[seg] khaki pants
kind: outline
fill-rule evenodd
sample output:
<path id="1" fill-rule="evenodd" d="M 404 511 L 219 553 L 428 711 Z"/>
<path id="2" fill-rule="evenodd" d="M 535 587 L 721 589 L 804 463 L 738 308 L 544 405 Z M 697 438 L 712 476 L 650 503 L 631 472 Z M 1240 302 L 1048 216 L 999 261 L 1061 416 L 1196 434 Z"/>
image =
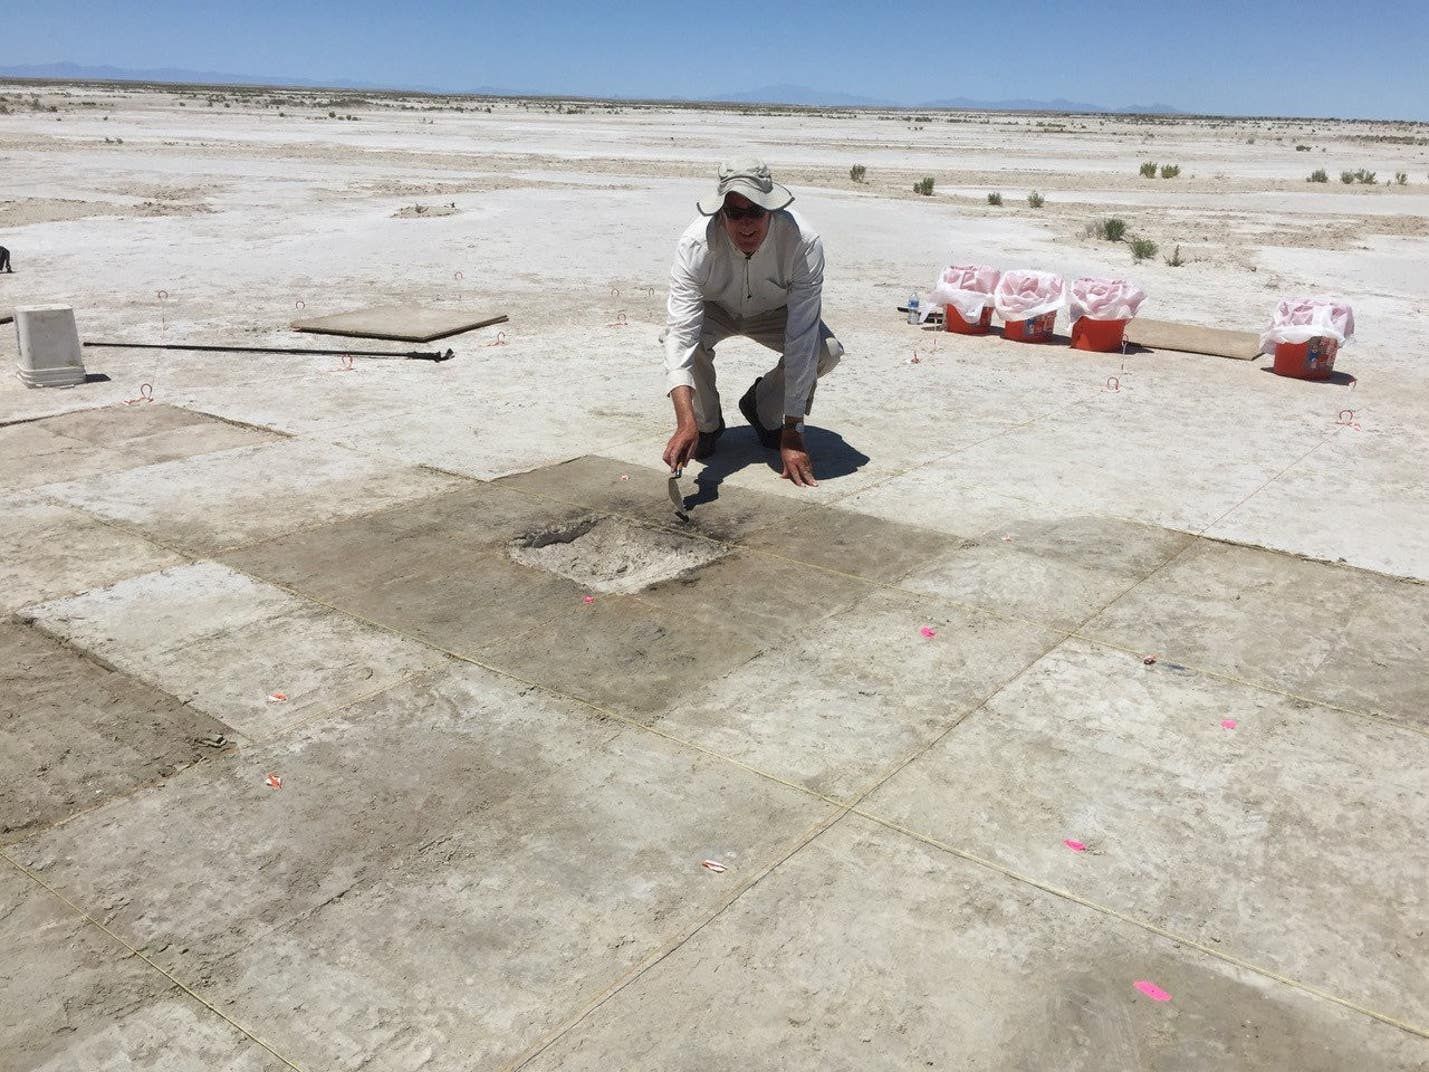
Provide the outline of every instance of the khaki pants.
<path id="1" fill-rule="evenodd" d="M 780 428 L 783 424 L 785 383 L 783 351 L 788 308 L 784 307 L 741 319 L 733 316 L 719 304 L 706 302 L 704 308 L 704 318 L 698 347 L 694 350 L 694 411 L 699 429 L 704 432 L 715 431 L 721 419 L 721 406 L 714 367 L 715 347 L 725 339 L 737 336 L 746 337 L 780 354 L 779 361 L 761 378 L 756 394 L 757 410 L 760 422 L 766 429 Z M 836 367 L 845 350 L 822 320 L 819 325 L 820 344 L 817 354 L 816 380 Z M 813 393 L 812 387 L 806 409 L 812 407 Z"/>

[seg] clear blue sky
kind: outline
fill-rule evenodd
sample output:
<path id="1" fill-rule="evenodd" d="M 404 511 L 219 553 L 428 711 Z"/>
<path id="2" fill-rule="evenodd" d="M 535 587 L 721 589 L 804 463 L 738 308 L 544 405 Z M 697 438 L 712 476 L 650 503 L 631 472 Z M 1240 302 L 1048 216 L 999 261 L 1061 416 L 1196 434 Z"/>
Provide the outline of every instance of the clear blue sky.
<path id="1" fill-rule="evenodd" d="M 1074 4 L 1002 0 L 980 4 L 808 2 L 720 5 L 629 0 L 617 5 L 559 2 L 430 2 L 213 0 L 4 0 L 0 67 L 67 61 L 132 68 L 174 67 L 231 73 L 461 89 L 492 85 L 517 91 L 604 95 L 696 97 L 784 83 L 911 103 L 940 98 L 1065 98 L 1114 106 L 1164 102 L 1185 110 L 1248 114 L 1319 115 L 1429 119 L 1429 0 L 1360 4 L 1325 0 Z"/>

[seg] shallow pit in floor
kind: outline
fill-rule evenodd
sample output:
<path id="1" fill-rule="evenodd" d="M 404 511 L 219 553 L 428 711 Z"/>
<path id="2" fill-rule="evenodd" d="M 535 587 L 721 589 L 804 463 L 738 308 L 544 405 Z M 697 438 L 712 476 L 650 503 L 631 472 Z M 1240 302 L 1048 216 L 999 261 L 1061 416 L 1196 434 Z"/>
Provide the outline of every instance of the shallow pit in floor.
<path id="1" fill-rule="evenodd" d="M 607 593 L 631 594 L 697 569 L 730 553 L 725 547 L 703 539 L 645 527 L 620 518 L 592 515 L 523 535 L 508 545 L 509 556 L 520 564 L 553 572 L 592 590 Z"/>

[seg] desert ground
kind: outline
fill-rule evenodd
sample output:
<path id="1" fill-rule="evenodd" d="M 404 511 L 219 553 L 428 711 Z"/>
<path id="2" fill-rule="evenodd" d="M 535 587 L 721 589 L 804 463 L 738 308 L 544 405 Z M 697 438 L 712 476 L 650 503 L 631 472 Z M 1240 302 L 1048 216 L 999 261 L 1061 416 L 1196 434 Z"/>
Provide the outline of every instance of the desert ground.
<path id="1" fill-rule="evenodd" d="M 0 235 L 16 271 L 0 277 L 0 317 L 26 304 L 71 303 L 84 340 L 347 348 L 355 357 L 87 349 L 87 384 L 28 390 L 7 370 L 0 386 L 0 1068 L 19 1070 L 923 1069 L 1428 1069 L 1429 654 L 1429 126 L 1388 122 L 837 111 L 237 89 L 0 84 Z M 711 461 L 684 474 L 690 524 L 674 518 L 659 457 L 672 427 L 659 342 L 670 255 L 723 156 L 762 153 L 826 243 L 825 318 L 847 349 L 809 415 L 818 488 L 783 483 L 733 404 L 773 355 L 735 340 L 718 351 L 728 430 Z M 1145 317 L 1260 332 L 1282 296 L 1333 294 L 1353 304 L 1358 330 L 1328 383 L 1279 378 L 1258 362 L 1165 351 L 1096 354 L 1038 345 L 909 325 L 896 309 L 951 262 L 1132 278 L 1148 292 Z M 392 303 L 507 315 L 509 322 L 440 341 L 448 362 L 362 358 L 391 344 L 293 333 L 292 319 Z M 1095 233 L 1112 216 L 1160 248 L 1146 261 Z"/>

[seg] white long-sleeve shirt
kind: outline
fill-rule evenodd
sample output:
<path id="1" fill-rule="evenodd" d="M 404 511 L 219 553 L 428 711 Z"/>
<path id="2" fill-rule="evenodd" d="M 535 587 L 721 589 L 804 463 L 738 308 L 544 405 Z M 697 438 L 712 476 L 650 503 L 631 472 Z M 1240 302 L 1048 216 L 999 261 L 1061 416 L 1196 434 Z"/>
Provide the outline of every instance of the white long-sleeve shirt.
<path id="1" fill-rule="evenodd" d="M 669 391 L 679 386 L 694 386 L 692 368 L 694 351 L 699 345 L 705 302 L 716 302 L 737 320 L 788 306 L 784 351 L 785 381 L 784 415 L 802 417 L 816 377 L 824 259 L 821 240 L 796 213 L 787 209 L 771 213 L 769 231 L 759 249 L 748 258 L 730 241 L 719 216 L 697 218 L 680 237 L 672 267 L 667 308 L 666 361 Z"/>

